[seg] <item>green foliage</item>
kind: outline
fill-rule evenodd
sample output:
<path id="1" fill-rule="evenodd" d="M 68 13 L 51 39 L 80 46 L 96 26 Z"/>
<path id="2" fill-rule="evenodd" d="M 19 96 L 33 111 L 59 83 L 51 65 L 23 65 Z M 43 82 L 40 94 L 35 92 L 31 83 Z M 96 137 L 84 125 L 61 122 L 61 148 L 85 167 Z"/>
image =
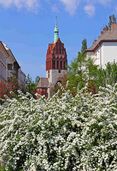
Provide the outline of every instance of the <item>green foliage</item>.
<path id="1" fill-rule="evenodd" d="M 87 85 L 88 90 L 93 93 L 97 93 L 100 86 L 102 86 L 106 87 L 107 84 L 112 85 L 114 85 L 117 81 L 117 63 L 109 63 L 104 67 L 106 68 L 100 68 L 100 67 L 95 65 L 93 60 L 89 58 L 86 58 L 86 54 L 84 52 L 85 49 L 83 45 L 82 44 L 81 52 L 79 52 L 77 58 L 73 60 L 74 61 L 70 64 L 68 74 L 68 80 L 69 84 L 68 85 L 68 89 L 73 93 L 71 94 L 76 95 L 77 91 L 81 89 Z"/>
<path id="2" fill-rule="evenodd" d="M 40 77 L 38 75 L 35 79 L 35 84 L 37 85 L 40 79 Z"/>
<path id="3" fill-rule="evenodd" d="M 5 171 L 5 168 L 2 166 L 0 166 L 0 171 Z"/>
<path id="4" fill-rule="evenodd" d="M 82 42 L 81 53 L 84 53 L 87 48 L 87 40 L 85 38 Z"/>
<path id="5" fill-rule="evenodd" d="M 28 73 L 26 80 L 26 91 L 32 94 L 34 94 L 36 89 L 36 84 L 33 80 L 32 82 L 32 79 Z"/>

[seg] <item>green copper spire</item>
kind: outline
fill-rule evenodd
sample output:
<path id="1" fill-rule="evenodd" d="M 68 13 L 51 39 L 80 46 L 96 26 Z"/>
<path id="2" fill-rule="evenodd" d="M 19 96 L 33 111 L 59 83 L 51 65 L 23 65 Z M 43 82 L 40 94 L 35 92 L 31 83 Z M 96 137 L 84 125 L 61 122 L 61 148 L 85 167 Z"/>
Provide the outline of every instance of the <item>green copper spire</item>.
<path id="1" fill-rule="evenodd" d="M 59 36 L 59 30 L 57 22 L 57 16 L 56 19 L 56 23 L 54 29 L 54 43 L 58 40 Z"/>

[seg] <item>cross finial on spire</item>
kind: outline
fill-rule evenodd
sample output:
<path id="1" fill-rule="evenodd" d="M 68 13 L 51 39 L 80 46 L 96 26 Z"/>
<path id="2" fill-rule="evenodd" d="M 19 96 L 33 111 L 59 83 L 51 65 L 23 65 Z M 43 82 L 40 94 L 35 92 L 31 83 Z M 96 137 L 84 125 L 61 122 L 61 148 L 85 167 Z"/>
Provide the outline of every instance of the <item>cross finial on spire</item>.
<path id="1" fill-rule="evenodd" d="M 56 20 L 55 25 L 58 26 L 58 19 L 56 15 Z"/>
<path id="2" fill-rule="evenodd" d="M 59 36 L 59 35 L 58 22 L 57 17 L 56 15 L 56 21 L 54 31 L 54 43 L 58 40 Z"/>

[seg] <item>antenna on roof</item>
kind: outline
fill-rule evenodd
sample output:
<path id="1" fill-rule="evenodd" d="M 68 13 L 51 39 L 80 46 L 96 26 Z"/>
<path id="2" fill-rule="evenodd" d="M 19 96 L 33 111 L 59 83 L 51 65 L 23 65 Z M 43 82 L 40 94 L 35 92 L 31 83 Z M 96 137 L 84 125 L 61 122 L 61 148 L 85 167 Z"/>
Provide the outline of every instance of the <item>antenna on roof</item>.
<path id="1" fill-rule="evenodd" d="M 58 26 L 58 17 L 56 15 L 55 25 Z"/>

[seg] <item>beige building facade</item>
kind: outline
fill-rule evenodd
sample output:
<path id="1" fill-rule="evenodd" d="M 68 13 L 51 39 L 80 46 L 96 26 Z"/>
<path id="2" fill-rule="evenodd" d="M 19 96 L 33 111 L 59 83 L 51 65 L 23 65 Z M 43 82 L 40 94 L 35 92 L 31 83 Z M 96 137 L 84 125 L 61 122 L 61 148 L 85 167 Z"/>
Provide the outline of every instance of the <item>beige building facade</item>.
<path id="1" fill-rule="evenodd" d="M 26 77 L 24 73 L 22 72 L 21 68 L 12 52 L 10 48 L 8 48 L 6 44 L 0 41 L 0 81 L 4 81 L 7 82 L 11 80 L 9 79 L 16 78 L 14 79 L 18 82 L 19 88 L 23 89 L 21 88 L 25 87 L 25 81 Z"/>

